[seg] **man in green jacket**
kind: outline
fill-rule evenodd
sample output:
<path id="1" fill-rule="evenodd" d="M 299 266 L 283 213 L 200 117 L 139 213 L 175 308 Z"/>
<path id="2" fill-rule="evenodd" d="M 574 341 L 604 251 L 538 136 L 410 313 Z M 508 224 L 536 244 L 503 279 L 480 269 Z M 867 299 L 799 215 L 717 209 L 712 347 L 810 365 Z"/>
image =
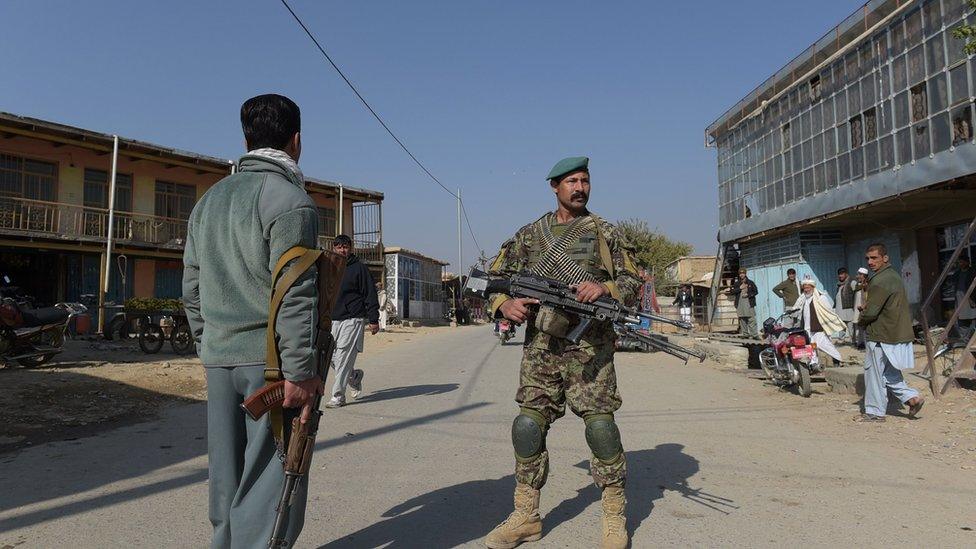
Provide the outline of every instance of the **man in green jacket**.
<path id="1" fill-rule="evenodd" d="M 917 391 L 907 385 L 901 371 L 914 368 L 913 340 L 914 336 L 910 311 L 904 285 L 898 272 L 892 267 L 884 244 L 876 243 L 868 247 L 865 258 L 873 274 L 867 282 L 867 299 L 857 323 L 866 328 L 865 387 L 864 412 L 853 419 L 860 422 L 885 422 L 888 399 L 888 390 L 909 407 L 909 417 L 915 417 L 925 402 Z"/>
<path id="2" fill-rule="evenodd" d="M 784 310 L 792 309 L 799 297 L 800 291 L 799 283 L 796 278 L 796 270 L 790 267 L 787 271 L 787 278 L 772 289 L 772 291 L 775 295 L 783 300 Z"/>
<path id="3" fill-rule="evenodd" d="M 278 95 L 263 95 L 247 100 L 241 108 L 241 119 L 248 153 L 239 160 L 237 172 L 219 181 L 197 203 L 190 216 L 184 258 L 183 296 L 186 313 L 206 372 L 208 401 L 209 515 L 213 527 L 212 548 L 266 547 L 272 533 L 276 504 L 285 478 L 267 414 L 259 421 L 249 420 L 239 407 L 245 397 L 264 386 L 265 345 L 274 267 L 282 255 L 293 246 L 316 247 L 318 216 L 313 202 L 305 191 L 303 175 L 296 164 L 301 152 L 299 107 L 288 98 Z M 314 267 L 299 279 L 286 294 L 276 321 L 286 408 L 301 408 L 303 418 L 310 416 L 315 395 L 322 392 L 323 381 L 315 353 L 318 294 Z M 291 547 L 303 526 L 307 487 L 303 480 L 290 508 L 285 537 Z"/>

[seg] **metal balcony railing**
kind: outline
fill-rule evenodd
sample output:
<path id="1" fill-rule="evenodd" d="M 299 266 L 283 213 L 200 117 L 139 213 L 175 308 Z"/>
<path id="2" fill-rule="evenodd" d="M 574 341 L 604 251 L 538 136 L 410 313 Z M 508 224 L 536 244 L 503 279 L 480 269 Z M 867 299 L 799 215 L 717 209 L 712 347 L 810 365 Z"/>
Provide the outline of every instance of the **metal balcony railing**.
<path id="1" fill-rule="evenodd" d="M 354 239 L 353 244 L 353 253 L 357 256 L 364 262 L 368 264 L 382 264 L 383 260 L 383 247 L 381 243 L 375 243 L 365 242 L 358 239 Z M 320 247 L 327 250 L 331 250 L 335 236 L 330 236 L 320 235 L 318 240 Z"/>
<path id="2" fill-rule="evenodd" d="M 15 197 L 0 197 L 0 233 L 11 233 L 62 239 L 104 241 L 108 233 L 108 210 L 71 204 L 34 200 Z M 138 213 L 115 211 L 113 225 L 113 240 L 123 243 L 147 245 L 177 249 L 183 249 L 187 233 L 187 224 L 185 220 Z"/>

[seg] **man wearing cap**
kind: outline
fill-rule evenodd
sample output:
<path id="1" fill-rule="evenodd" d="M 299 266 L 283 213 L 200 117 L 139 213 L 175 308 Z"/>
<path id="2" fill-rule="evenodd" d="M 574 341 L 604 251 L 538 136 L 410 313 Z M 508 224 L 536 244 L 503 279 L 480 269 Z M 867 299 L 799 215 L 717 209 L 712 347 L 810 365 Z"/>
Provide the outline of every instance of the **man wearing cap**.
<path id="1" fill-rule="evenodd" d="M 800 288 L 795 269 L 789 268 L 787 271 L 787 278 L 772 289 L 772 292 L 783 300 L 784 310 L 791 308 L 800 296 Z"/>
<path id="2" fill-rule="evenodd" d="M 526 323 L 526 335 L 516 401 L 521 408 L 512 425 L 512 438 L 515 451 L 515 511 L 484 539 L 489 549 L 512 548 L 526 541 L 536 541 L 543 535 L 538 500 L 548 472 L 548 454 L 544 440 L 550 424 L 565 414 L 566 403 L 575 414 L 584 419 L 586 440 L 592 452 L 590 470 L 596 484 L 602 491 L 602 549 L 627 547 L 629 540 L 624 512 L 625 457 L 613 414 L 622 404 L 616 381 L 613 362 L 615 335 L 611 322 L 594 323 L 575 346 L 564 338 L 579 319 L 552 308 L 537 307 L 538 301 L 496 294 L 489 297 L 489 310 L 494 318 L 504 317 L 515 323 Z M 641 283 L 631 258 L 632 252 L 616 228 L 586 209 L 591 189 L 587 157 L 573 157 L 558 161 L 547 177 L 558 202 L 556 210 L 521 228 L 513 238 L 504 243 L 489 272 L 494 275 L 510 276 L 525 270 L 574 285 L 578 301 L 591 302 L 608 295 L 632 306 Z"/>
<path id="3" fill-rule="evenodd" d="M 901 371 L 914 368 L 913 342 L 914 338 L 911 315 L 904 284 L 898 272 L 891 267 L 886 248 L 881 242 L 868 246 L 865 258 L 873 273 L 868 282 L 867 299 L 858 321 L 860 325 L 866 328 L 865 383 L 864 412 L 853 419 L 859 422 L 885 422 L 889 390 L 903 403 L 909 407 L 909 416 L 915 418 L 925 401 L 917 391 L 908 386 Z"/>

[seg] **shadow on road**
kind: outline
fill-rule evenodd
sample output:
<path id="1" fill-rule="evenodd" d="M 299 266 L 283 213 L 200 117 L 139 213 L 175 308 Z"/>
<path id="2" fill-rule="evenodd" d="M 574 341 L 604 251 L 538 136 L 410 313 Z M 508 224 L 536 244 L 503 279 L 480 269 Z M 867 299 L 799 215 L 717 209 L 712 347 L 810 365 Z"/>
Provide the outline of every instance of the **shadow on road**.
<path id="1" fill-rule="evenodd" d="M 420 547 L 453 547 L 480 539 L 511 513 L 514 476 L 510 475 L 497 479 L 471 481 L 431 491 L 393 507 L 383 514 L 384 520 L 324 545 L 319 549 L 336 549 L 366 547 L 407 548 Z M 681 444 L 662 444 L 653 449 L 628 452 L 628 528 L 632 533 L 650 516 L 654 501 L 662 497 L 667 490 L 673 490 L 717 512 L 725 513 L 734 508 L 733 501 L 688 487 L 688 479 L 699 471 L 698 460 L 684 453 Z M 585 509 L 600 499 L 600 492 L 593 484 L 578 490 L 574 498 L 561 502 L 546 515 L 543 521 L 546 533 L 583 513 Z M 588 461 L 583 461 L 578 466 L 588 470 Z M 594 533 L 600 527 L 593 524 Z"/>
<path id="2" fill-rule="evenodd" d="M 355 404 L 397 399 L 418 396 L 430 396 L 443 394 L 455 391 L 459 388 L 459 384 L 453 383 L 448 384 L 431 384 L 417 385 L 384 389 L 372 392 L 354 401 L 349 402 L 350 405 Z"/>

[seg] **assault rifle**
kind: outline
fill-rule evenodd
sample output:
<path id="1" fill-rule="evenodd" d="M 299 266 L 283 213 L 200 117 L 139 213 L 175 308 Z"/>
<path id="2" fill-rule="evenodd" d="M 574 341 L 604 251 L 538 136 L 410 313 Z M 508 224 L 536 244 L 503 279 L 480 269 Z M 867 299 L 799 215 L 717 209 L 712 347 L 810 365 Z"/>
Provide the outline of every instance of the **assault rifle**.
<path id="1" fill-rule="evenodd" d="M 703 361 L 705 357 L 703 353 L 671 343 L 660 337 L 650 336 L 636 331 L 633 326 L 645 318 L 655 322 L 664 323 L 688 330 L 694 326 L 690 323 L 630 309 L 611 297 L 602 296 L 592 303 L 586 303 L 576 300 L 576 288 L 565 283 L 524 272 L 511 277 L 492 277 L 477 268 L 471 270 L 465 289 L 465 294 L 486 300 L 490 294 L 499 293 L 518 298 L 530 298 L 538 300 L 541 305 L 547 305 L 577 316 L 580 321 L 564 338 L 576 345 L 594 321 L 610 321 L 649 348 L 662 351 L 687 361 L 691 355 Z"/>

